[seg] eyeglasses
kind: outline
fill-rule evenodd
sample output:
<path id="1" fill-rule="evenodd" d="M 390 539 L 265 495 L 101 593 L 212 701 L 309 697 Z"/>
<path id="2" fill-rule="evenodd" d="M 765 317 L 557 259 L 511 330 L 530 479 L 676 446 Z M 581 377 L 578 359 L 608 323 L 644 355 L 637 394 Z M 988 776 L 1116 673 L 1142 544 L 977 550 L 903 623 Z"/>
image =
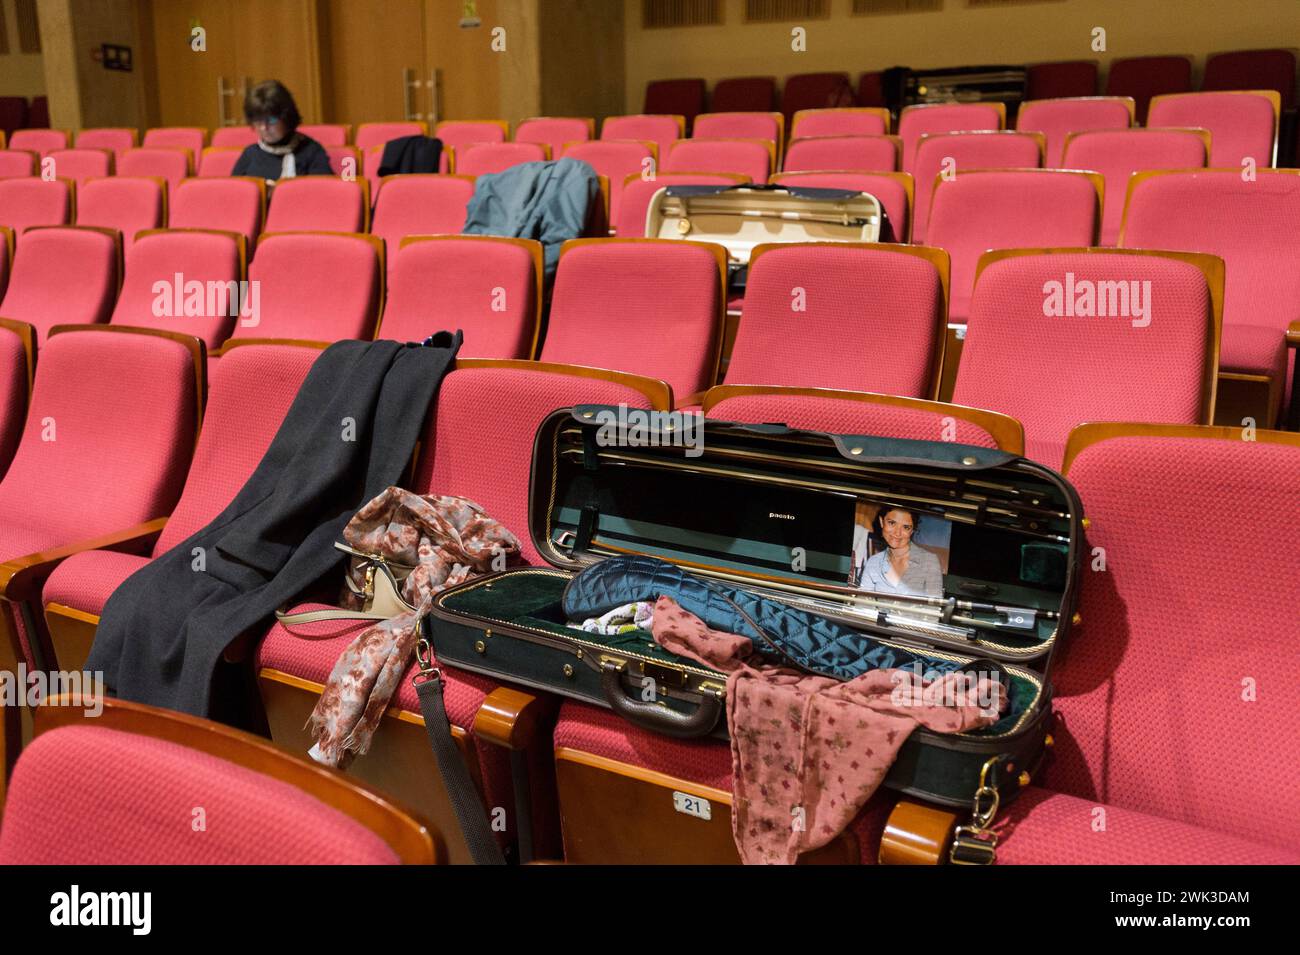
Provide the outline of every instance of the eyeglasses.
<path id="1" fill-rule="evenodd" d="M 251 120 L 250 125 L 256 128 L 262 127 L 269 128 L 273 128 L 282 124 L 282 118 L 274 116 Z"/>

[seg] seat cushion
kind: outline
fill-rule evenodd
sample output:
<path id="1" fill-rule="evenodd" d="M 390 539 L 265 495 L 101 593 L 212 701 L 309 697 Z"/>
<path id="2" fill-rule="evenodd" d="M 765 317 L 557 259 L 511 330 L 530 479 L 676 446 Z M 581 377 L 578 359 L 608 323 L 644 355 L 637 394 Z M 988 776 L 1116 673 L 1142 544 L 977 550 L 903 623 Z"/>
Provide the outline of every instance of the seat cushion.
<path id="1" fill-rule="evenodd" d="M 700 785 L 730 792 L 732 787 L 732 764 L 730 744 L 711 738 L 696 740 L 677 739 L 642 729 L 604 708 L 567 700 L 561 706 L 554 732 L 554 749 L 569 748 L 632 766 L 648 769 Z M 878 859 L 880 840 L 887 817 L 897 800 L 890 791 L 880 790 L 870 800 L 849 829 L 857 840 L 861 864 L 873 864 Z"/>
<path id="2" fill-rule="evenodd" d="M 1223 371 L 1270 376 L 1279 381 L 1284 380 L 1287 363 L 1287 351 L 1284 334 L 1275 327 L 1234 323 L 1225 325 L 1222 330 L 1220 357 L 1220 366 Z"/>
<path id="3" fill-rule="evenodd" d="M 997 828 L 1001 836 L 996 856 L 1000 864 L 1149 865 L 1176 865 L 1199 864 L 1224 865 L 1297 864 L 1300 860 L 1300 846 L 1265 845 L 1223 833 L 1148 814 L 1036 788 L 1025 791 L 1009 808 Z"/>
<path id="4" fill-rule="evenodd" d="M 395 864 L 400 860 L 376 833 L 296 787 L 225 760 L 160 739 L 87 725 L 58 728 L 40 736 L 22 754 L 10 783 L 3 828 L 0 832 L 0 862 L 7 864 L 117 865 L 144 864 Z M 94 767 L 94 785 L 68 783 L 87 767 Z M 201 805 L 207 827 L 197 835 L 191 823 Z"/>
<path id="5" fill-rule="evenodd" d="M 99 615 L 105 603 L 116 588 L 137 570 L 151 562 L 148 557 L 102 550 L 94 550 L 73 555 L 59 565 L 47 580 L 43 593 L 44 604 L 58 603 L 89 614 Z"/>

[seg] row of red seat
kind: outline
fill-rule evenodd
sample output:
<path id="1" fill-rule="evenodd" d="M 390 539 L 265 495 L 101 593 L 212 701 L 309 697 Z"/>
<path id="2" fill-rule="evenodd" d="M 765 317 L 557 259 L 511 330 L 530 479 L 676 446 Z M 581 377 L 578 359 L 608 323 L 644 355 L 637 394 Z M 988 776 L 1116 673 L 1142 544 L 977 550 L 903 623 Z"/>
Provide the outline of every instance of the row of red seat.
<path id="1" fill-rule="evenodd" d="M 453 176 L 395 177 L 384 186 L 373 229 L 386 240 L 389 265 L 384 296 L 383 250 L 371 236 L 281 235 L 269 242 L 265 233 L 246 276 L 239 238 L 188 230 L 216 226 L 255 235 L 260 182 L 237 180 L 189 180 L 176 195 L 204 200 L 174 206 L 170 222 L 188 231 L 147 232 L 127 250 L 124 286 L 119 294 L 114 236 L 91 229 L 32 229 L 21 238 L 0 315 L 44 330 L 56 323 L 105 321 L 188 330 L 216 350 L 231 334 L 331 340 L 371 336 L 383 312 L 382 336 L 417 339 L 445 322 L 466 329 L 468 354 L 486 357 L 541 357 L 635 370 L 671 381 L 680 396 L 713 383 L 718 297 L 713 278 L 687 293 L 708 306 L 691 312 L 691 334 L 663 350 L 677 368 L 696 361 L 688 374 L 650 362 L 631 366 L 632 355 L 659 353 L 637 345 L 632 323 L 625 337 L 595 312 L 575 337 L 589 349 L 555 357 L 556 319 L 538 352 L 537 245 L 517 240 L 412 243 L 399 250 L 403 236 L 456 231 L 471 187 Z M 1235 170 L 1153 171 L 1135 176 L 1120 244 L 1133 249 L 1174 249 L 1213 254 L 1227 263 L 1220 368 L 1263 393 L 1261 421 L 1272 421 L 1288 377 L 1286 337 L 1300 311 L 1295 223 L 1300 215 L 1300 171 L 1263 169 L 1251 180 Z M 899 248 L 879 261 L 902 262 L 912 254 L 940 257 L 946 296 L 938 305 L 938 319 L 964 325 L 970 317 L 978 263 L 986 249 L 1093 246 L 1105 228 L 1103 185 L 1095 174 L 1044 170 L 989 170 L 939 180 L 926 225 L 929 248 Z M 260 324 L 251 328 L 230 314 L 161 319 L 153 316 L 154 283 L 179 273 L 206 282 L 253 278 L 261 284 Z M 805 321 L 793 355 L 807 354 L 807 364 L 780 382 L 885 391 L 863 364 L 851 380 L 834 379 L 825 355 L 859 361 L 859 352 L 843 350 L 835 336 L 862 334 L 863 355 L 878 331 L 856 311 L 841 307 L 827 312 L 824 339 Z M 316 218 L 273 218 L 272 229 L 350 231 L 365 220 L 360 184 L 325 178 L 305 178 L 282 184 L 276 194 L 286 217 L 296 208 Z M 658 280 L 644 290 L 626 283 L 626 276 L 673 268 L 689 253 L 666 242 L 626 246 L 637 251 L 610 263 L 610 280 L 593 273 L 592 288 L 612 280 L 604 308 L 617 304 L 627 313 L 663 309 L 675 284 Z M 864 173 L 792 177 L 789 182 L 862 188 L 879 195 L 894 222 L 907 222 L 908 180 Z M 880 294 L 865 271 L 827 280 L 812 257 L 803 286 L 822 284 L 830 296 L 841 281 L 887 323 L 903 320 L 876 305 Z M 326 191 L 351 194 L 347 221 L 318 218 L 329 210 Z M 664 182 L 635 182 L 627 201 L 645 202 Z M 739 350 L 758 320 L 747 298 Z M 929 356 L 935 344 L 928 334 L 901 344 Z M 933 395 L 929 380 L 900 393 Z M 907 277 L 884 273 L 887 280 L 910 292 Z M 606 340 L 618 351 L 595 356 Z M 246 215 L 245 223 L 211 217 Z M 565 253 L 562 277 L 573 260 Z"/>
<path id="2" fill-rule="evenodd" d="M 1015 804 L 999 850 L 1002 862 L 1295 862 L 1300 856 L 1295 794 L 1286 777 L 1300 744 L 1283 695 L 1266 689 L 1300 677 L 1289 651 L 1296 579 L 1284 560 L 1261 564 L 1253 555 L 1261 539 L 1282 555 L 1300 549 L 1298 436 L 1189 426 L 1090 425 L 1074 431 L 1064 464 L 1089 517 L 1089 545 L 1106 554 L 1105 569 L 1083 573 L 1077 637 L 1052 675 L 1061 714 L 1051 766 Z M 305 345 L 244 342 L 218 363 L 192 463 L 201 362 L 175 338 L 108 328 L 55 333 L 47 344 L 20 454 L 0 485 L 1 559 L 23 570 L 5 583 L 2 623 L 30 660 L 32 638 L 65 669 L 79 664 L 67 622 L 93 625 L 109 593 L 135 570 L 219 513 L 255 468 L 318 351 Z M 727 861 L 730 764 L 728 746 L 715 740 L 680 741 L 654 735 L 591 706 L 564 702 L 556 718 L 505 739 L 535 765 L 553 762 L 559 790 L 550 792 L 548 773 L 531 773 L 534 838 L 543 856 L 558 852 L 560 817 L 569 861 Z M 667 408 L 665 391 L 646 378 L 537 364 L 462 361 L 443 384 L 411 485 L 416 492 L 467 495 L 512 528 L 526 528 L 531 450 L 537 425 L 553 408 L 588 402 Z M 959 441 L 1020 452 L 1020 432 L 999 415 L 929 402 L 851 393 L 726 385 L 705 399 L 705 413 L 729 420 L 784 421 L 795 427 L 933 439 L 957 422 Z M 306 749 L 301 717 L 356 629 L 325 622 L 269 630 L 255 652 L 272 735 L 283 746 Z M 444 667 L 445 701 L 491 807 L 505 807 L 512 835 L 518 819 L 503 740 L 475 716 L 489 699 L 497 715 L 521 708 L 519 693 L 504 699 L 492 680 Z M 408 677 L 371 751 L 351 768 L 418 806 L 444 805 Z M 853 826 L 851 851 L 872 862 L 893 796 L 881 792 Z M 710 826 L 671 809 L 673 790 L 708 798 L 715 806 Z M 1203 530 L 1207 513 L 1232 531 L 1207 546 Z M 1246 759 L 1256 771 L 1224 779 L 1223 764 Z M 1005 301 L 1015 278 L 1010 259 L 996 280 Z M 542 562 L 527 535 L 520 533 L 524 561 Z M 1098 806 L 1114 839 L 1095 836 Z M 1150 263 L 1170 278 L 1188 263 Z M 59 441 L 41 440 L 51 418 L 59 423 Z M 646 818 L 628 819 L 624 807 L 634 799 Z M 1078 376 L 1095 388 L 1096 363 Z M 505 395 L 511 413 L 492 414 Z M 52 632 L 42 633 L 42 603 Z"/>
<path id="3" fill-rule="evenodd" d="M 1220 52 L 1207 57 L 1200 89 L 1205 91 L 1271 89 L 1281 93 L 1284 110 L 1294 107 L 1297 74 L 1295 52 L 1289 48 Z M 1110 62 L 1104 95 L 1134 97 L 1140 122 L 1145 120 L 1148 100 L 1157 95 L 1192 91 L 1192 59 L 1183 55 L 1116 58 Z M 855 97 L 857 106 L 886 107 L 881 71 L 860 74 L 855 88 L 846 72 L 796 74 L 785 78 L 780 97 L 780 106 L 788 122 L 798 110 L 848 104 L 837 100 Z M 1027 68 L 1026 99 L 1093 96 L 1098 93 L 1098 64 L 1094 60 L 1036 63 Z M 721 79 L 714 84 L 708 106 L 711 112 L 768 111 L 777 107 L 777 82 L 772 76 Z M 644 109 L 648 113 L 681 113 L 691 120 L 705 111 L 706 83 L 702 78 L 654 80 L 647 84 Z"/>

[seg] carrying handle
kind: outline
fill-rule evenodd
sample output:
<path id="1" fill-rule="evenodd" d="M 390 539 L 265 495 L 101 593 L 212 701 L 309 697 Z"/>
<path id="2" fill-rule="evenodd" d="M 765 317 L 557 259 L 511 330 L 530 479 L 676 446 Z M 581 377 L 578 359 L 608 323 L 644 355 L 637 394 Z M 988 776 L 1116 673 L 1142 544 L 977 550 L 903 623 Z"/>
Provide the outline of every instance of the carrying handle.
<path id="1" fill-rule="evenodd" d="M 602 665 L 601 684 L 605 696 L 612 709 L 621 716 L 633 723 L 647 729 L 678 738 L 695 738 L 709 734 L 717 724 L 721 711 L 720 701 L 713 695 L 705 695 L 696 711 L 688 715 L 661 705 L 633 700 L 626 695 L 621 679 L 622 666 L 612 661 L 607 661 Z"/>

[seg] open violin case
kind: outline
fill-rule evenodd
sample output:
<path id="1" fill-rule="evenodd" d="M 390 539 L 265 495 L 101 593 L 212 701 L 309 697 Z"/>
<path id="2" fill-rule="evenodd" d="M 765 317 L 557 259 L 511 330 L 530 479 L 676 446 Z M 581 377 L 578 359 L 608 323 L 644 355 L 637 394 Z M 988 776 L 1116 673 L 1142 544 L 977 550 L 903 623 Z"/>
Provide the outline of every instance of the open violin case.
<path id="1" fill-rule="evenodd" d="M 752 249 L 765 243 L 824 242 L 895 242 L 892 226 L 881 202 L 870 193 L 841 189 L 766 184 L 762 185 L 670 185 L 655 192 L 647 210 L 646 237 L 711 242 L 724 246 L 728 257 L 728 288 L 734 294 L 743 294 Z"/>
<path id="2" fill-rule="evenodd" d="M 920 727 L 908 738 L 884 785 L 949 807 L 969 807 L 977 788 L 1005 803 L 1029 780 L 1041 759 L 1050 719 L 1052 658 L 1073 623 L 1082 540 L 1080 501 L 1070 484 L 1049 468 L 1001 451 L 952 443 L 822 433 L 714 420 L 683 412 L 645 412 L 601 405 L 558 410 L 541 424 L 534 444 L 528 530 L 547 567 L 517 567 L 477 578 L 438 594 L 423 626 L 439 661 L 515 684 L 596 703 L 650 729 L 679 736 L 725 736 L 725 675 L 667 652 L 643 629 L 606 636 L 570 627 L 564 611 L 566 588 L 579 570 L 610 558 L 644 555 L 672 563 L 708 586 L 738 591 L 851 634 L 841 645 L 885 665 L 915 667 L 933 675 L 959 670 L 992 671 L 1004 685 L 1011 704 L 994 725 L 973 732 L 943 736 Z M 864 523 L 890 505 L 918 514 L 913 542 L 942 558 L 942 595 L 887 596 L 860 590 L 855 569 L 871 540 Z"/>

